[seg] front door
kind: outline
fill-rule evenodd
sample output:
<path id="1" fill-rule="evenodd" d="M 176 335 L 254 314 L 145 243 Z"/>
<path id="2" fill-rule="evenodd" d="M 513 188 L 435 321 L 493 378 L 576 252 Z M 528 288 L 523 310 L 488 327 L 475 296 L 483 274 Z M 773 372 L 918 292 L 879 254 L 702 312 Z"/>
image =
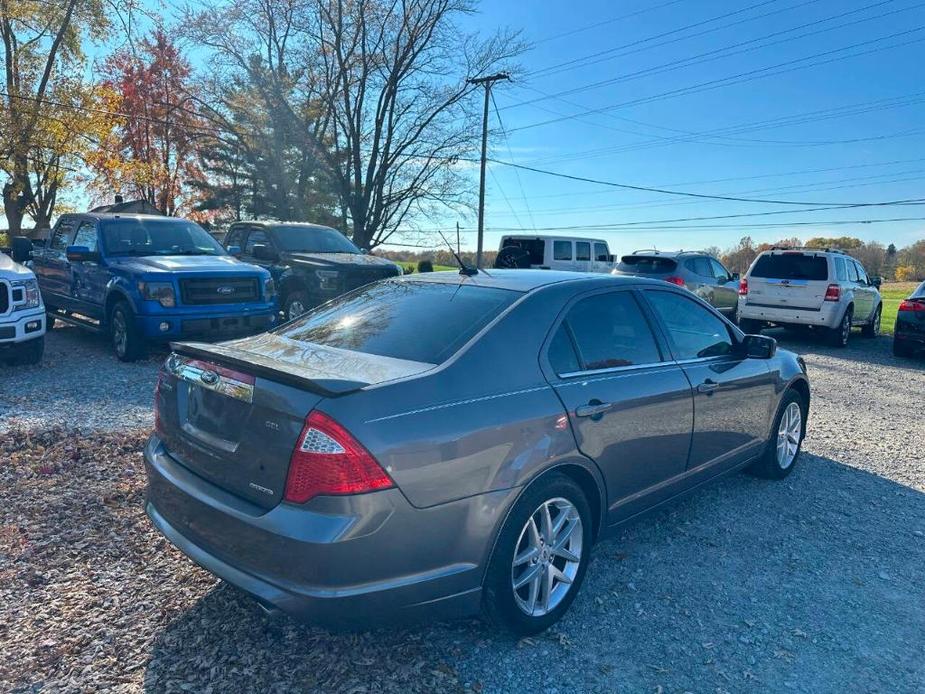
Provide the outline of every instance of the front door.
<path id="1" fill-rule="evenodd" d="M 690 385 L 682 369 L 668 358 L 663 344 L 659 344 L 633 290 L 608 290 L 584 296 L 573 302 L 553 334 L 547 353 L 549 379 L 567 411 L 579 450 L 598 464 L 606 481 L 610 523 L 617 522 L 672 494 L 671 482 L 684 475 L 690 443 L 693 418 L 693 405 Z"/>
<path id="2" fill-rule="evenodd" d="M 754 458 L 762 451 L 769 433 L 774 399 L 774 381 L 766 360 L 746 358 L 728 326 L 720 317 L 699 302 L 676 291 L 646 288 L 643 292 L 667 337 L 674 357 L 686 373 L 694 392 L 694 426 L 688 466 L 689 471 L 711 468 L 718 472 Z"/>
<path id="3" fill-rule="evenodd" d="M 734 314 L 737 308 L 738 302 L 738 283 L 720 262 L 712 258 L 709 259 L 715 282 L 713 290 L 714 299 L 711 303 L 719 310 L 725 314 L 730 315 Z"/>
<path id="4" fill-rule="evenodd" d="M 854 284 L 854 322 L 865 322 L 870 318 L 874 309 L 875 302 L 876 290 L 870 282 L 866 272 L 862 266 L 858 262 L 851 259 L 845 259 L 849 265 L 849 276 Z"/>

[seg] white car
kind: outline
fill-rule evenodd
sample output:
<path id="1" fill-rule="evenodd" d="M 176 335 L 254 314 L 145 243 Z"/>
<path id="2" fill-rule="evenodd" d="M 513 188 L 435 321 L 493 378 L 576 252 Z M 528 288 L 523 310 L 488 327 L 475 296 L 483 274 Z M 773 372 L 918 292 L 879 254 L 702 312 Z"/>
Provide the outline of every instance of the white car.
<path id="1" fill-rule="evenodd" d="M 546 269 L 585 272 L 609 273 L 613 266 L 613 259 L 606 240 L 577 237 L 521 235 L 519 236 L 502 236 L 495 264 L 495 268 L 521 268 Z"/>
<path id="2" fill-rule="evenodd" d="M 852 326 L 861 326 L 864 337 L 876 337 L 880 332 L 882 304 L 879 288 L 881 278 L 868 276 L 861 263 L 841 251 L 808 249 L 774 249 L 760 253 L 739 283 L 739 325 L 745 333 L 756 333 L 769 324 L 780 326 L 808 326 L 825 330 L 829 341 L 836 346 L 846 346 Z"/>
<path id="3" fill-rule="evenodd" d="M 0 360 L 23 364 L 36 364 L 41 360 L 44 349 L 44 337 L 46 330 L 46 317 L 45 310 L 35 276 L 29 268 L 12 260 L 8 255 L 0 252 Z"/>

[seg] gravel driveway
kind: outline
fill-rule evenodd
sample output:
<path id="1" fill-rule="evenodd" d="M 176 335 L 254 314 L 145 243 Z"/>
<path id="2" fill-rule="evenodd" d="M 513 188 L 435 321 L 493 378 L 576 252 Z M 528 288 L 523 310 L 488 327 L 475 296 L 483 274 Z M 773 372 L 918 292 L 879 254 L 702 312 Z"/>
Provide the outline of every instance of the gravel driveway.
<path id="1" fill-rule="evenodd" d="M 888 338 L 868 342 L 856 336 L 847 350 L 837 350 L 775 332 L 785 346 L 806 355 L 814 392 L 806 454 L 792 476 L 778 484 L 738 474 L 650 516 L 596 547 L 585 585 L 567 617 L 552 633 L 516 642 L 474 621 L 346 635 L 264 618 L 251 600 L 192 565 L 152 531 L 142 512 L 143 474 L 138 448 L 145 436 L 123 420 L 150 425 L 148 409 L 157 362 L 119 365 L 99 343 L 63 332 L 50 337 L 48 374 L 29 369 L 1 375 L 0 415 L 6 428 L 46 429 L 49 421 L 85 427 L 80 437 L 63 431 L 0 436 L 0 645 L 0 691 L 115 689 L 130 691 L 419 691 L 554 692 L 925 691 L 925 362 L 893 359 Z M 99 372 L 110 384 L 95 385 Z"/>

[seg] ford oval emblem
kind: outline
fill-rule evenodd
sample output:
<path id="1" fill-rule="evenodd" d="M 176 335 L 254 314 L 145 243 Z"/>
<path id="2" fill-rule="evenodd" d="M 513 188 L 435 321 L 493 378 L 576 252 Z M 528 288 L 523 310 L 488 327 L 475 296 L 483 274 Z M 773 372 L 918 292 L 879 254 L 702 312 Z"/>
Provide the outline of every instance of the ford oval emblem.
<path id="1" fill-rule="evenodd" d="M 215 385 L 220 380 L 219 374 L 214 371 L 209 370 L 203 371 L 200 375 L 200 379 L 204 384 L 209 385 Z"/>
<path id="2" fill-rule="evenodd" d="M 235 292 L 235 288 L 231 286 L 221 286 L 216 289 L 218 294 L 227 295 L 233 294 Z"/>

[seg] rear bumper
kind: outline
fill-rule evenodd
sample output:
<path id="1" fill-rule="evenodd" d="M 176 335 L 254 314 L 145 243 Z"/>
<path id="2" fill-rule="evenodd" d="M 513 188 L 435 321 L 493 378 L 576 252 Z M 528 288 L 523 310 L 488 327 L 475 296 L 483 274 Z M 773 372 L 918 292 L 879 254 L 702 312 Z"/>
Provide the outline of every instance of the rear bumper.
<path id="1" fill-rule="evenodd" d="M 748 302 L 740 297 L 739 306 L 739 317 L 744 319 L 762 321 L 771 323 L 804 325 L 831 328 L 837 327 L 842 317 L 844 309 L 840 303 L 826 302 L 818 311 L 796 308 L 763 306 Z"/>
<path id="2" fill-rule="evenodd" d="M 168 341 L 180 339 L 222 340 L 249 335 L 265 331 L 277 324 L 277 313 L 275 304 L 265 305 L 236 310 L 207 311 L 197 310 L 177 311 L 136 316 L 137 326 L 142 333 L 148 340 Z"/>
<path id="3" fill-rule="evenodd" d="M 299 619 L 331 627 L 366 628 L 376 624 L 460 617 L 477 613 L 481 603 L 481 579 L 494 529 L 480 529 L 477 517 L 485 505 L 504 504 L 514 495 L 513 489 L 427 509 L 415 509 L 396 489 L 349 497 L 319 497 L 303 506 L 283 503 L 267 511 L 222 490 L 173 461 L 155 435 L 148 443 L 144 454 L 148 478 L 146 511 L 152 522 L 169 541 L 200 566 L 255 597 L 267 609 L 277 609 Z"/>
<path id="4" fill-rule="evenodd" d="M 14 312 L 4 316 L 0 316 L 0 347 L 15 345 L 43 336 L 46 331 L 46 318 L 44 306 L 40 308 Z"/>

